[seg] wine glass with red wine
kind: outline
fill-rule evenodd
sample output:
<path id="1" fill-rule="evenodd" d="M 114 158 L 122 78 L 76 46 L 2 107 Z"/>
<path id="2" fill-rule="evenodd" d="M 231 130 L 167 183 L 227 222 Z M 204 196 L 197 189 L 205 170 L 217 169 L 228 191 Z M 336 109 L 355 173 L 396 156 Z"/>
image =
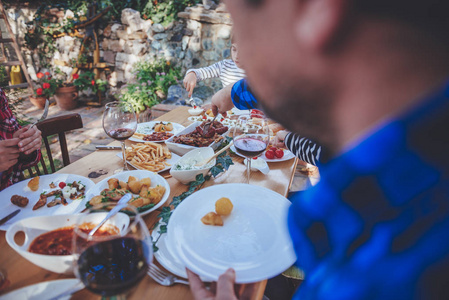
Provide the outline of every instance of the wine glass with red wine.
<path id="1" fill-rule="evenodd" d="M 243 114 L 238 117 L 237 122 L 233 130 L 233 141 L 236 152 L 247 158 L 247 183 L 250 183 L 251 162 L 252 158 L 257 157 L 265 151 L 269 143 L 270 138 L 267 120 L 264 116 L 258 115 L 257 118 L 252 116 L 251 114 Z"/>
<path id="2" fill-rule="evenodd" d="M 126 299 L 126 294 L 142 280 L 146 275 L 152 260 L 153 248 L 151 237 L 145 223 L 139 215 L 137 209 L 129 204 L 97 230 L 93 236 L 89 236 L 89 232 L 104 218 L 110 209 L 115 206 L 115 203 L 103 203 L 89 209 L 86 213 L 80 214 L 74 228 L 72 247 L 74 258 L 74 266 L 75 275 L 80 279 L 87 289 L 94 293 L 101 295 L 103 299 Z"/>
<path id="3" fill-rule="evenodd" d="M 125 140 L 129 139 L 135 132 L 137 127 L 137 119 L 136 114 L 132 106 L 129 103 L 118 101 L 107 103 L 105 110 L 103 114 L 103 127 L 107 135 L 112 138 L 121 142 L 122 153 L 123 159 L 123 170 L 126 171 L 128 170 L 125 154 Z"/>

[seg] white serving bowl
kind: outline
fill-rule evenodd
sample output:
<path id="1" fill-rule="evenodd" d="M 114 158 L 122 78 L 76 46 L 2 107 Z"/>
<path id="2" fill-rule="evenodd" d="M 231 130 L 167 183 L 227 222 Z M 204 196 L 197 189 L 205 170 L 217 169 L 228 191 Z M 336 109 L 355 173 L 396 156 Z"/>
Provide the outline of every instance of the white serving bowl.
<path id="1" fill-rule="evenodd" d="M 73 274 L 73 255 L 47 255 L 32 253 L 28 251 L 30 245 L 35 238 L 42 234 L 60 228 L 75 226 L 79 214 L 73 214 L 71 215 L 64 215 L 46 216 L 34 217 L 21 220 L 10 226 L 6 233 L 6 241 L 13 249 L 30 262 L 42 268 L 56 273 Z M 115 226 L 121 231 L 125 230 L 128 226 L 130 221 L 129 216 L 123 213 L 119 213 L 111 219 L 105 224 L 110 224 Z M 98 223 L 106 216 L 107 212 L 91 214 L 92 219 L 89 221 L 94 224 Z M 14 239 L 15 235 L 20 232 L 24 232 L 25 238 L 23 245 L 18 245 Z"/>
<path id="2" fill-rule="evenodd" d="M 208 172 L 216 163 L 216 158 L 212 159 L 207 165 L 197 169 L 183 170 L 176 170 L 180 166 L 193 165 L 206 159 L 214 155 L 214 150 L 210 147 L 205 147 L 201 148 L 197 148 L 188 152 L 179 159 L 177 163 L 174 164 L 170 170 L 170 174 L 176 179 L 182 183 L 187 184 L 192 181 L 194 181 L 197 175 L 202 174 L 205 176 Z"/>

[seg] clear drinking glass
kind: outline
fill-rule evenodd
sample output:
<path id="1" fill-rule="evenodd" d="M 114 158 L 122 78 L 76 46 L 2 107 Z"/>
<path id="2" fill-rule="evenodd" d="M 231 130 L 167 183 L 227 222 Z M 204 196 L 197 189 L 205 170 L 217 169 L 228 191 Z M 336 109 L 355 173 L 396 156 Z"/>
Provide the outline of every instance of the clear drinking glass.
<path id="1" fill-rule="evenodd" d="M 89 209 L 86 213 L 80 214 L 74 229 L 72 248 L 74 258 L 74 267 L 75 275 L 80 279 L 87 289 L 94 293 L 101 295 L 103 299 L 125 299 L 127 293 L 145 277 L 152 261 L 152 241 L 147 227 L 134 206 L 128 205 L 96 231 L 93 236 L 89 236 L 89 232 L 103 219 L 111 208 L 115 206 L 115 203 L 103 203 Z"/>
<path id="2" fill-rule="evenodd" d="M 119 170 L 120 171 L 124 170 L 124 171 L 128 170 L 125 154 L 125 140 L 129 139 L 135 132 L 137 128 L 137 119 L 136 114 L 132 106 L 126 102 L 118 101 L 107 103 L 105 110 L 103 114 L 103 128 L 107 135 L 116 140 L 120 141 L 122 150 L 123 160 L 123 169 Z"/>
<path id="3" fill-rule="evenodd" d="M 241 114 L 238 118 L 233 130 L 233 140 L 236 151 L 243 156 L 247 158 L 247 183 L 250 183 L 251 162 L 252 158 L 257 157 L 265 151 L 269 143 L 270 138 L 267 120 L 265 117 L 261 116 L 254 118 L 249 114 Z"/>

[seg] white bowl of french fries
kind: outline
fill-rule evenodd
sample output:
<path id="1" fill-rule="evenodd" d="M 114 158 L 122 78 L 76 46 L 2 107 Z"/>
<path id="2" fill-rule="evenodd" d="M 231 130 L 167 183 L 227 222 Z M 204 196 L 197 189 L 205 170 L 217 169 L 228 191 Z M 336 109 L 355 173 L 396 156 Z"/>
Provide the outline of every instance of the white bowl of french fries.
<path id="1" fill-rule="evenodd" d="M 126 161 L 132 166 L 137 169 L 150 171 L 155 172 L 161 172 L 169 169 L 175 163 L 181 158 L 177 155 L 170 152 L 166 145 L 158 143 L 152 142 L 146 142 L 144 143 L 138 143 L 130 145 L 126 149 Z M 121 159 L 123 154 L 119 153 L 117 154 Z"/>
<path id="2" fill-rule="evenodd" d="M 210 147 L 203 147 L 192 150 L 181 157 L 177 163 L 171 168 L 170 173 L 173 177 L 182 183 L 187 184 L 192 181 L 195 181 L 197 175 L 202 174 L 205 176 L 209 171 L 216 163 L 216 158 L 213 159 L 205 165 L 198 166 L 196 165 L 202 162 L 214 155 L 214 150 Z"/>

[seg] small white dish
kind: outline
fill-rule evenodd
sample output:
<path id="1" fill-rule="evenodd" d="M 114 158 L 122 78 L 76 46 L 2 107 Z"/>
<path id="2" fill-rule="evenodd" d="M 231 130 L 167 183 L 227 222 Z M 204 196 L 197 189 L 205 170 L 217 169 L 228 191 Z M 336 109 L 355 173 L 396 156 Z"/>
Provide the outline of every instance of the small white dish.
<path id="1" fill-rule="evenodd" d="M 255 171 L 259 171 L 264 174 L 267 175 L 270 170 L 268 165 L 266 161 L 265 160 L 260 158 L 261 157 L 257 157 L 254 159 L 252 159 L 251 164 L 251 170 Z M 247 162 L 247 158 L 244 159 L 244 163 L 247 167 L 248 160 Z"/>
<path id="2" fill-rule="evenodd" d="M 265 156 L 266 151 L 265 151 L 258 157 L 270 163 L 273 162 L 281 162 L 295 158 L 295 155 L 290 151 L 286 149 L 284 149 L 284 155 L 282 158 L 278 158 L 270 159 Z M 237 151 L 233 144 L 230 148 L 233 152 L 237 154 L 237 155 L 245 158 L 246 157 L 237 152 Z"/>
<path id="3" fill-rule="evenodd" d="M 35 238 L 44 233 L 61 228 L 73 226 L 76 224 L 79 214 L 73 214 L 69 215 L 55 215 L 36 217 L 21 220 L 11 225 L 7 231 L 5 237 L 8 244 L 12 248 L 23 257 L 32 263 L 42 268 L 56 273 L 73 274 L 73 255 L 46 255 L 29 252 L 29 247 Z M 109 224 L 116 226 L 119 230 L 123 230 L 129 226 L 129 216 L 123 213 L 119 213 L 108 220 Z M 108 214 L 105 212 L 93 214 L 90 220 L 93 224 L 99 223 Z M 25 236 L 24 244 L 21 245 L 17 244 L 14 238 L 18 232 L 23 232 Z"/>
<path id="4" fill-rule="evenodd" d="M 207 165 L 200 167 L 195 167 L 194 165 L 207 159 L 214 155 L 214 150 L 210 147 L 204 147 L 202 148 L 198 148 L 190 151 L 183 156 L 174 164 L 170 170 L 170 174 L 176 179 L 182 183 L 187 184 L 192 181 L 195 181 L 196 176 L 200 174 L 206 175 L 209 171 L 215 164 L 216 160 L 215 158 L 210 161 Z"/>
<path id="5" fill-rule="evenodd" d="M 191 108 L 188 110 L 189 114 L 193 116 L 197 116 L 203 113 L 204 110 L 202 108 L 198 107 L 194 108 Z"/>

